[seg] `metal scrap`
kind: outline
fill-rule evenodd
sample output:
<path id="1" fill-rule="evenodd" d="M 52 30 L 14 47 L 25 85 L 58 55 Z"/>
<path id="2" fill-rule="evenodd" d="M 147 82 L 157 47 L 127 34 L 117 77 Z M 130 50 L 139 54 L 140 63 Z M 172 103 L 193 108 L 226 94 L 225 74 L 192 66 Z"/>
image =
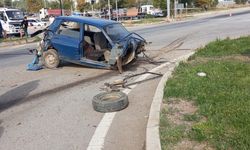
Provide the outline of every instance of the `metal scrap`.
<path id="1" fill-rule="evenodd" d="M 151 72 L 147 71 L 145 72 L 140 73 L 136 74 L 133 74 L 125 77 L 124 79 L 120 80 L 115 80 L 114 82 L 110 83 L 104 83 L 105 88 L 101 88 L 102 90 L 109 91 L 120 91 L 120 89 L 126 88 L 130 88 L 129 86 L 142 83 L 143 82 L 144 82 L 158 78 L 164 75 L 160 73 Z M 153 77 L 145 79 L 140 81 L 130 82 L 128 80 L 135 77 L 140 76 L 145 74 L 149 74 L 154 75 Z"/>

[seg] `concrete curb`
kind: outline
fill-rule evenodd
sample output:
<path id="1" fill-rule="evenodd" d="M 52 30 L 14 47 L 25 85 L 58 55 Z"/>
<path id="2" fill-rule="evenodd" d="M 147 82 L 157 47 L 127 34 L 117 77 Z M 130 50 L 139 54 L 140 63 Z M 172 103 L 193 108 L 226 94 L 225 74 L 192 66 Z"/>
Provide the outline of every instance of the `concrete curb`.
<path id="1" fill-rule="evenodd" d="M 147 125 L 146 134 L 146 150 L 161 150 L 160 136 L 159 133 L 159 125 L 160 117 L 161 105 L 163 97 L 164 92 L 163 92 L 165 84 L 168 79 L 172 74 L 172 73 L 174 70 L 179 64 L 179 62 L 187 59 L 192 55 L 195 53 L 193 52 L 190 53 L 179 58 L 174 60 L 175 64 L 173 67 L 169 68 L 169 71 L 166 72 L 160 81 L 158 85 L 154 96 L 153 99 L 150 110 L 149 117 Z"/>

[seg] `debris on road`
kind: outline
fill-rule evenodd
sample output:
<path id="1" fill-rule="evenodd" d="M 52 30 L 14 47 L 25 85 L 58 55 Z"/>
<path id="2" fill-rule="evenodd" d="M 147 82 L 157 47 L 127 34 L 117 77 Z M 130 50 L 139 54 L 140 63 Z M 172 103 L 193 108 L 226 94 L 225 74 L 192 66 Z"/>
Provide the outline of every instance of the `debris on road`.
<path id="1" fill-rule="evenodd" d="M 104 87 L 100 89 L 107 91 L 120 91 L 120 89 L 125 88 L 129 88 L 129 86 L 141 83 L 147 81 L 158 78 L 164 75 L 160 73 L 151 72 L 147 71 L 144 72 L 130 75 L 121 80 L 117 80 L 111 83 L 104 83 Z M 145 74 L 149 74 L 154 75 L 153 77 L 139 81 L 131 82 L 128 81 L 131 79 L 138 76 L 144 75 Z"/>
<path id="2" fill-rule="evenodd" d="M 100 89 L 107 91 L 94 96 L 92 103 L 94 109 L 99 112 L 109 112 L 121 110 L 127 107 L 128 103 L 128 99 L 126 94 L 119 91 L 123 88 L 130 88 L 130 86 L 154 79 L 161 77 L 164 74 L 146 71 L 144 72 L 130 75 L 125 77 L 124 79 L 116 80 L 111 83 L 104 83 L 104 88 L 102 88 Z M 145 79 L 141 80 L 137 80 L 133 82 L 129 82 L 134 78 L 142 75 L 146 75 L 144 74 L 150 74 L 153 76 L 152 77 Z"/>
<path id="3" fill-rule="evenodd" d="M 128 101 L 128 97 L 125 93 L 121 92 L 103 92 L 93 97 L 92 103 L 94 110 L 98 111 L 103 113 L 110 112 L 118 111 L 124 109 L 128 106 L 129 102 Z"/>
<path id="4" fill-rule="evenodd" d="M 27 70 L 31 71 L 35 71 L 43 69 L 42 64 L 40 61 L 40 58 L 41 56 L 36 49 L 31 49 L 33 50 L 29 50 L 29 53 L 31 53 L 35 55 L 35 56 L 30 64 L 27 65 Z"/>

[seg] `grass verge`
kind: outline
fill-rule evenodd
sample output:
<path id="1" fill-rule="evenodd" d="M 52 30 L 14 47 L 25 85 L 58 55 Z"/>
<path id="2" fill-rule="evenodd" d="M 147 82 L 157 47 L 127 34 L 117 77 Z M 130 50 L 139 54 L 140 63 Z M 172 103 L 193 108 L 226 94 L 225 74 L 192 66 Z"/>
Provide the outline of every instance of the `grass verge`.
<path id="1" fill-rule="evenodd" d="M 164 91 L 165 103 L 172 98 L 183 99 L 189 102 L 194 102 L 197 108 L 196 112 L 192 114 L 183 114 L 181 117 L 185 126 L 188 128 L 178 140 L 179 144 L 183 140 L 196 141 L 203 143 L 208 143 L 210 149 L 226 149 L 245 150 L 250 149 L 250 89 L 250 37 L 242 37 L 242 38 L 231 40 L 232 39 L 217 40 L 200 49 L 186 62 L 179 65 L 174 72 L 172 78 L 168 80 Z M 165 149 L 172 149 L 168 146 L 169 142 L 174 143 L 163 135 L 167 134 L 173 129 L 164 123 L 164 119 L 169 121 L 167 111 L 161 111 L 161 119 L 160 128 L 162 148 Z M 206 77 L 201 77 L 196 74 L 200 72 L 206 73 Z M 170 109 L 167 104 L 164 109 Z"/>
<path id="2" fill-rule="evenodd" d="M 157 23 L 165 21 L 164 18 L 144 18 L 146 19 L 134 20 L 135 21 L 131 20 L 125 21 L 122 23 L 125 25 L 131 25 L 146 24 L 150 24 Z"/>
<path id="3" fill-rule="evenodd" d="M 14 38 L 10 38 L 0 39 L 0 43 L 3 42 L 17 42 L 26 41 L 26 38 L 25 37 L 21 38 L 17 37 L 12 37 Z M 37 42 L 41 40 L 41 38 L 37 36 L 31 38 L 27 38 L 27 41 L 30 42 Z"/>

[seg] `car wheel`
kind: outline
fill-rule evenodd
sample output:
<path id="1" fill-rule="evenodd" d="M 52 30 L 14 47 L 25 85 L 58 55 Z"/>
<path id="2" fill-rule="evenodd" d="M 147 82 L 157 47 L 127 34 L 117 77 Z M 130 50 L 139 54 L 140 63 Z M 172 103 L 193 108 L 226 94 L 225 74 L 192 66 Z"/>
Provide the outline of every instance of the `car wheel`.
<path id="1" fill-rule="evenodd" d="M 103 92 L 93 97 L 92 103 L 94 110 L 105 113 L 108 112 L 112 112 L 121 110 L 127 107 L 129 103 L 128 100 L 128 98 L 126 94 L 122 92 Z"/>
<path id="2" fill-rule="evenodd" d="M 59 65 L 59 61 L 60 63 L 59 57 L 57 51 L 53 49 L 50 49 L 44 52 L 43 53 L 43 63 L 45 66 L 46 67 L 52 69 L 57 68 Z"/>

